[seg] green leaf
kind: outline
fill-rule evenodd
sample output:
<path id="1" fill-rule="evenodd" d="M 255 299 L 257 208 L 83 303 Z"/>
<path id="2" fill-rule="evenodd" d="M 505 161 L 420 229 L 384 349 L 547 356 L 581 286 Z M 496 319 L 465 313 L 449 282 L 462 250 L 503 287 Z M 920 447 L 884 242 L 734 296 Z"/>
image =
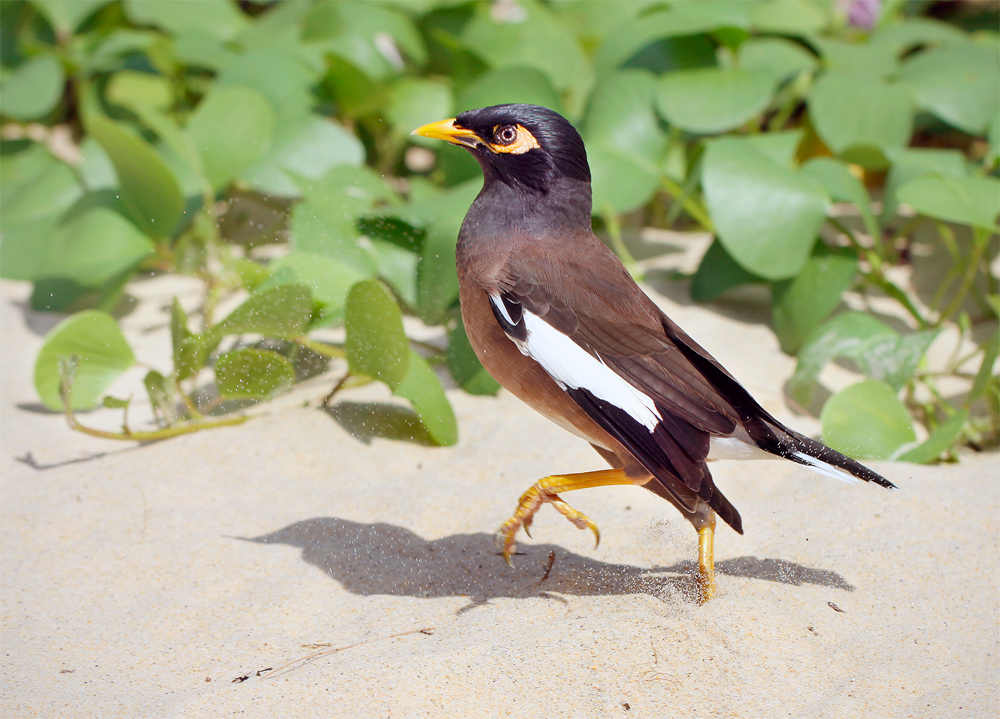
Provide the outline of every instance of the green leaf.
<path id="1" fill-rule="evenodd" d="M 44 405 L 52 410 L 61 410 L 63 406 L 60 393 L 61 381 L 59 366 L 61 358 L 76 357 L 78 364 L 72 391 L 72 408 L 78 410 L 89 409 L 97 406 L 101 396 L 115 380 L 135 363 L 134 355 L 115 319 L 104 311 L 89 310 L 67 317 L 48 333 L 36 359 L 34 374 L 35 387 Z"/>
<path id="2" fill-rule="evenodd" d="M 467 392 L 474 395 L 494 395 L 500 390 L 500 385 L 484 368 L 475 354 L 467 335 L 460 317 L 454 327 L 450 330 L 448 338 L 447 359 L 449 369 L 456 382 Z"/>
<path id="3" fill-rule="evenodd" d="M 343 57 L 375 79 L 382 79 L 398 73 L 402 65 L 400 54 L 404 54 L 420 66 L 428 59 L 423 41 L 411 18 L 404 13 L 372 3 L 316 3 L 305 20 L 303 38 Z M 392 40 L 394 53 L 384 53 L 385 41 L 379 38 L 386 36 Z"/>
<path id="4" fill-rule="evenodd" d="M 439 80 L 405 77 L 395 82 L 390 89 L 385 114 L 396 130 L 406 134 L 418 127 L 450 116 L 454 107 L 454 98 L 449 84 Z"/>
<path id="5" fill-rule="evenodd" d="M 754 4 L 751 17 L 753 25 L 759 32 L 794 35 L 809 35 L 821 31 L 828 25 L 830 18 L 820 5 L 809 0 L 769 0 L 771 1 Z"/>
<path id="6" fill-rule="evenodd" d="M 403 248 L 394 243 L 374 238 L 369 238 L 376 264 L 376 274 L 388 283 L 407 306 L 414 308 L 417 304 L 417 268 L 419 261 L 418 253 Z"/>
<path id="7" fill-rule="evenodd" d="M 915 17 L 910 17 L 895 21 L 880 28 L 872 42 L 889 46 L 897 55 L 914 46 L 925 45 L 930 46 L 964 44 L 968 43 L 969 39 L 968 35 L 956 26 L 927 18 Z"/>
<path id="8" fill-rule="evenodd" d="M 202 351 L 205 343 L 191 340 L 196 336 L 189 331 L 187 324 L 187 315 L 175 296 L 171 309 L 170 327 L 171 331 L 174 369 L 178 380 L 182 380 L 194 375 L 203 368 L 207 360 L 207 353 Z"/>
<path id="9" fill-rule="evenodd" d="M 219 394 L 227 398 L 263 400 L 286 389 L 294 383 L 296 376 L 294 366 L 287 358 L 272 351 L 253 349 L 241 349 L 220 355 L 215 364 L 215 372 Z"/>
<path id="10" fill-rule="evenodd" d="M 789 388 L 793 398 L 801 404 L 806 405 L 810 402 L 812 388 L 821 371 L 834 358 L 844 356 L 855 357 L 860 354 L 868 341 L 885 337 L 895 338 L 898 334 L 891 328 L 870 315 L 859 312 L 845 312 L 837 315 L 812 332 L 799 351 L 797 367 L 789 383 Z"/>
<path id="11" fill-rule="evenodd" d="M 677 3 L 667 10 L 658 9 L 641 15 L 621 24 L 606 35 L 594 55 L 594 65 L 599 75 L 613 71 L 656 41 L 683 36 L 696 36 L 725 27 L 748 28 L 750 24 L 749 15 L 750 3 L 742 2 L 713 3 Z"/>
<path id="12" fill-rule="evenodd" d="M 46 115 L 54 109 L 62 96 L 65 79 L 62 66 L 56 57 L 49 55 L 38 55 L 19 66 L 7 77 L 1 88 L 3 96 L 2 114 L 13 119 L 25 121 L 37 119 Z"/>
<path id="13" fill-rule="evenodd" d="M 831 71 L 824 74 L 815 84 L 809 98 L 809 113 L 818 135 L 835 153 L 852 162 L 878 169 L 888 165 L 885 155 L 888 149 L 906 146 L 910 138 L 913 126 L 913 102 L 907 89 L 898 83 L 892 84 L 865 73 L 838 71 Z"/>
<path id="14" fill-rule="evenodd" d="M 856 349 L 850 356 L 866 376 L 884 381 L 899 390 L 912 376 L 927 350 L 938 334 L 940 330 L 927 330 L 900 335 L 885 336 L 873 338 Z"/>
<path id="15" fill-rule="evenodd" d="M 835 158 L 825 157 L 815 157 L 803 165 L 800 172 L 817 180 L 835 202 L 849 202 L 856 205 L 864 221 L 866 230 L 871 237 L 878 237 L 882 231 L 872 211 L 870 197 L 863 183 L 848 168 L 847 164 Z"/>
<path id="16" fill-rule="evenodd" d="M 892 218 L 898 205 L 898 191 L 908 180 L 927 174 L 940 174 L 963 179 L 968 175 L 965 158 L 961 151 L 950 149 L 926 148 L 906 148 L 893 150 L 889 154 L 892 164 L 885 186 L 882 217 L 884 222 Z"/>
<path id="17" fill-rule="evenodd" d="M 309 289 L 304 284 L 282 284 L 277 286 L 261 290 L 253 294 L 218 325 L 218 331 L 227 334 L 254 333 L 276 338 L 291 339 L 303 335 L 309 323 L 313 305 Z"/>
<path id="18" fill-rule="evenodd" d="M 359 281 L 370 278 L 372 274 L 363 273 L 352 266 L 329 257 L 301 252 L 293 252 L 279 259 L 269 265 L 271 272 L 270 276 L 257 287 L 257 292 L 262 292 L 270 288 L 295 283 L 306 286 L 311 292 L 313 298 L 319 306 L 320 316 L 315 325 L 338 323 L 343 320 L 345 306 L 350 288 Z"/>
<path id="19" fill-rule="evenodd" d="M 440 381 L 425 359 L 410 348 L 406 374 L 398 385 L 392 388 L 394 394 L 409 401 L 435 443 L 440 446 L 454 445 L 458 438 L 457 422 Z"/>
<path id="20" fill-rule="evenodd" d="M 995 42 L 990 45 L 967 43 L 933 49 L 915 55 L 905 63 L 900 74 L 901 81 L 911 89 L 917 105 L 957 128 L 973 135 L 985 135 L 989 121 L 996 116 L 1000 100 L 1000 56 Z"/>
<path id="21" fill-rule="evenodd" d="M 164 238 L 171 235 L 182 213 L 184 202 L 178 182 L 163 160 L 146 142 L 119 123 L 102 116 L 94 114 L 87 117 L 85 123 L 90 133 L 101 145 L 114 165 L 119 183 L 121 199 L 133 220 L 144 233 L 154 238 Z"/>
<path id="22" fill-rule="evenodd" d="M 750 71 L 738 68 L 700 68 L 667 73 L 660 81 L 656 99 L 657 109 L 668 122 L 692 133 L 714 134 L 736 129 L 762 112 L 770 104 L 774 82 L 771 74 L 761 71 Z"/>
<path id="23" fill-rule="evenodd" d="M 427 324 L 438 324 L 444 321 L 447 310 L 457 301 L 459 291 L 456 268 L 455 251 L 460 224 L 448 218 L 431 224 L 421 252 L 417 270 L 417 307 L 420 318 Z"/>
<path id="24" fill-rule="evenodd" d="M 804 130 L 795 130 L 775 131 L 741 137 L 740 139 L 781 166 L 792 169 L 796 167 L 796 155 L 804 134 Z"/>
<path id="25" fill-rule="evenodd" d="M 739 46 L 738 57 L 739 67 L 746 71 L 756 71 L 768 75 L 773 83 L 779 83 L 802 72 L 814 69 L 816 65 L 816 58 L 801 46 L 787 39 L 765 37 L 767 38 L 750 38 Z"/>
<path id="26" fill-rule="evenodd" d="M 747 271 L 728 254 L 720 241 L 716 238 L 709 247 L 692 279 L 690 290 L 691 298 L 697 302 L 707 302 L 715 299 L 731 289 L 747 284 L 765 282 L 764 278 Z"/>
<path id="27" fill-rule="evenodd" d="M 280 122 L 276 128 L 270 151 L 251 166 L 241 172 L 240 177 L 257 190 L 266 194 L 287 197 L 299 197 L 302 191 L 293 178 L 298 177 L 317 180 L 323 177 L 331 168 L 341 165 L 360 166 L 365 161 L 365 150 L 360 140 L 340 125 L 326 118 L 310 114 L 290 120 Z"/>
<path id="28" fill-rule="evenodd" d="M 458 112 L 476 108 L 509 103 L 521 103 L 542 105 L 560 113 L 564 112 L 559 96 L 548 77 L 539 69 L 520 66 L 487 72 L 477 78 L 458 93 L 455 107 Z M 517 83 L 511 83 L 511 77 L 517 77 Z"/>
<path id="29" fill-rule="evenodd" d="M 174 405 L 174 394 L 166 378 L 159 372 L 152 370 L 145 375 L 143 382 L 150 400 L 154 413 L 167 422 L 173 421 L 176 416 Z"/>
<path id="30" fill-rule="evenodd" d="M 73 280 L 83 286 L 96 287 L 136 265 L 153 251 L 153 242 L 132 224 L 117 213 L 102 207 L 94 207 L 69 219 L 57 228 L 53 234 L 45 252 L 46 259 L 35 279 L 59 277 Z"/>
<path id="31" fill-rule="evenodd" d="M 215 87 L 232 86 L 252 88 L 263 95 L 269 102 L 276 115 L 279 128 L 290 122 L 297 121 L 309 114 L 315 102 L 311 89 L 320 79 L 319 74 L 291 49 L 279 46 L 252 48 L 241 54 L 228 54 L 220 65 L 218 76 L 215 83 Z"/>
<path id="32" fill-rule="evenodd" d="M 858 270 L 858 259 L 852 250 L 834 251 L 827 253 L 817 253 L 810 258 L 795 278 L 778 282 L 772 286 L 774 328 L 784 352 L 794 355 L 808 336 L 839 304 L 842 293 L 849 288 Z"/>
<path id="33" fill-rule="evenodd" d="M 128 409 L 131 399 L 122 399 L 113 397 L 109 395 L 103 397 L 102 403 L 105 408 L 112 409 Z"/>
<path id="34" fill-rule="evenodd" d="M 963 177 L 959 178 L 942 175 L 924 175 L 910 180 L 901 186 L 897 193 L 898 201 L 909 205 L 918 213 L 944 220 L 972 225 L 996 231 L 998 214 L 1000 214 L 1000 181 L 991 177 Z"/>
<path id="35" fill-rule="evenodd" d="M 226 0 L 199 0 L 197 12 L 192 12 L 191 6 L 174 0 L 126 0 L 124 4 L 127 16 L 137 25 L 155 25 L 173 34 L 186 30 L 202 30 L 217 38 L 225 40 L 231 39 L 246 27 L 248 20 L 238 9 L 237 5 Z"/>
<path id="36" fill-rule="evenodd" d="M 359 217 L 367 215 L 377 202 L 397 202 L 396 194 L 388 187 L 383 178 L 367 167 L 338 166 L 331 169 L 321 180 L 312 182 L 299 181 L 306 198 L 293 208 L 290 232 L 294 249 L 299 251 L 325 255 L 352 265 L 370 277 L 374 270 L 374 261 L 370 252 L 356 242 L 360 234 L 357 226 Z"/>
<path id="37" fill-rule="evenodd" d="M 586 56 L 576 37 L 567 27 L 559 23 L 551 12 L 541 4 L 528 1 L 519 4 L 517 10 L 525 15 L 516 22 L 504 21 L 498 18 L 490 5 L 478 4 L 475 14 L 462 33 L 462 39 L 467 47 L 482 58 L 494 69 L 525 67 L 535 68 L 546 75 L 557 89 L 565 90 L 588 83 L 591 70 Z M 516 86 L 521 80 L 517 73 L 508 71 L 507 76 Z"/>
<path id="38" fill-rule="evenodd" d="M 3 157 L 0 166 L 2 173 L 0 180 L 0 230 L 4 234 L 0 245 L 0 271 L 3 277 L 11 279 L 34 280 L 44 273 L 48 244 L 63 214 L 81 198 L 83 191 L 71 169 L 53 158 L 38 145 L 38 152 L 31 151 Z"/>
<path id="39" fill-rule="evenodd" d="M 883 323 L 864 313 L 848 312 L 836 316 L 812 332 L 805 342 L 799 354 L 799 363 L 789 385 L 794 398 L 804 404 L 809 403 L 812 386 L 824 366 L 837 357 L 851 358 L 862 373 L 871 378 L 883 381 L 897 389 L 901 388 L 912 376 L 927 350 L 938 334 L 939 330 L 928 330 L 900 335 Z"/>
<path id="40" fill-rule="evenodd" d="M 779 164 L 747 142 L 736 139 L 723 138 L 709 143 L 703 160 L 702 181 L 705 197 L 720 239 L 729 254 L 748 271 L 768 279 L 783 279 L 797 275 L 807 261 L 826 212 L 828 198 L 816 181 Z"/>
<path id="41" fill-rule="evenodd" d="M 860 459 L 888 459 L 900 448 L 916 440 L 910 417 L 905 405 L 898 399 L 896 391 L 886 383 L 876 380 L 866 380 L 849 387 L 834 395 L 826 402 L 820 417 L 823 428 L 823 440 L 828 446 L 852 457 Z"/>
<path id="42" fill-rule="evenodd" d="M 593 143 L 601 143 L 640 156 L 648 161 L 657 162 L 662 158 L 667 146 L 667 140 L 653 109 L 653 99 L 657 81 L 653 74 L 642 70 L 626 70 L 610 74 L 599 82 L 590 97 L 581 131 L 589 150 Z"/>
<path id="43" fill-rule="evenodd" d="M 924 442 L 898 456 L 895 460 L 916 463 L 928 463 L 936 461 L 955 444 L 962 432 L 963 428 L 969 417 L 968 409 L 961 409 L 951 417 L 936 428 Z"/>
<path id="44" fill-rule="evenodd" d="M 72 34 L 80 24 L 95 12 L 98 8 L 107 4 L 111 0 L 32 0 L 31 4 L 38 8 L 58 33 L 68 35 Z"/>
<path id="45" fill-rule="evenodd" d="M 886 78 L 895 74 L 899 65 L 896 49 L 888 43 L 847 41 L 840 39 L 815 37 L 808 39 L 810 43 L 817 47 L 823 57 L 824 65 L 827 70 L 832 70 L 863 74 L 875 78 Z"/>
<path id="46" fill-rule="evenodd" d="M 410 362 L 410 346 L 403 329 L 401 310 L 387 288 L 378 281 L 368 280 L 357 283 L 348 294 L 346 310 L 346 326 L 347 332 L 345 348 L 351 371 L 378 379 L 393 389 L 399 386 L 407 375 Z"/>
<path id="47" fill-rule="evenodd" d="M 596 215 L 602 212 L 602 208 L 606 202 L 618 213 L 629 212 L 643 206 L 659 190 L 661 179 L 661 171 L 655 163 L 646 157 L 620 148 L 605 141 L 587 144 L 588 159 L 592 173 L 593 211 Z"/>
<path id="48" fill-rule="evenodd" d="M 122 70 L 113 75 L 106 86 L 105 93 L 108 100 L 112 103 L 126 108 L 151 107 L 160 110 L 168 110 L 173 102 L 173 88 L 169 79 L 164 76 L 150 73 L 131 70 Z"/>
<path id="49" fill-rule="evenodd" d="M 966 399 L 966 406 L 979 399 L 985 392 L 992 376 L 994 365 L 1000 352 L 1000 329 L 983 345 L 984 352 L 983 359 L 972 386 Z"/>
<path id="50" fill-rule="evenodd" d="M 256 90 L 237 86 L 221 86 L 210 91 L 198 106 L 189 121 L 186 130 L 200 154 L 206 175 L 213 189 L 218 190 L 224 187 L 241 172 L 266 155 L 270 147 L 275 126 L 275 113 L 267 99 Z"/>

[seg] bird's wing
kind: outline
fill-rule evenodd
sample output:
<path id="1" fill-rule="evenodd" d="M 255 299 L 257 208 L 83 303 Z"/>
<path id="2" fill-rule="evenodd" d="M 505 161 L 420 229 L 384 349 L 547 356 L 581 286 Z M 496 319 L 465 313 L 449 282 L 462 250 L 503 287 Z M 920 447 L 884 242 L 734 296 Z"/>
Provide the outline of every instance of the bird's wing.
<path id="1" fill-rule="evenodd" d="M 562 256 L 557 263 L 530 256 L 509 259 L 505 281 L 489 298 L 495 317 L 508 337 L 528 356 L 535 360 L 598 424 L 621 442 L 654 476 L 671 475 L 714 507 L 725 520 L 728 513 L 738 525 L 739 518 L 714 486 L 706 462 L 712 436 L 731 436 L 738 426 L 764 412 L 720 365 L 673 323 L 640 291 L 609 250 L 600 272 L 593 272 L 594 260 Z"/>

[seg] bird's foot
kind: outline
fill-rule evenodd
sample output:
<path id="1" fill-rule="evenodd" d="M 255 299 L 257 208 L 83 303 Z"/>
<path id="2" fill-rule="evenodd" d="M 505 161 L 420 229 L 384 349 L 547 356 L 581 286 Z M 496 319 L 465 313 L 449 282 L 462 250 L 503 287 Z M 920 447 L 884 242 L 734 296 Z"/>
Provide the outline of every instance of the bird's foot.
<path id="1" fill-rule="evenodd" d="M 708 521 L 698 529 L 699 541 L 699 559 L 697 583 L 700 591 L 700 603 L 704 604 L 715 596 L 717 590 L 715 581 L 714 562 L 714 534 L 716 523 L 714 513 L 710 513 Z"/>
<path id="2" fill-rule="evenodd" d="M 579 529 L 589 529 L 594 533 L 597 545 L 600 541 L 600 533 L 596 523 L 583 513 L 566 503 L 553 491 L 546 486 L 546 480 L 559 479 L 547 477 L 534 485 L 521 496 L 518 507 L 512 517 L 505 522 L 498 531 L 498 538 L 501 544 L 503 556 L 508 565 L 513 565 L 510 558 L 517 548 L 515 538 L 519 529 L 524 529 L 530 538 L 530 528 L 535 514 L 543 504 L 550 504 Z"/>

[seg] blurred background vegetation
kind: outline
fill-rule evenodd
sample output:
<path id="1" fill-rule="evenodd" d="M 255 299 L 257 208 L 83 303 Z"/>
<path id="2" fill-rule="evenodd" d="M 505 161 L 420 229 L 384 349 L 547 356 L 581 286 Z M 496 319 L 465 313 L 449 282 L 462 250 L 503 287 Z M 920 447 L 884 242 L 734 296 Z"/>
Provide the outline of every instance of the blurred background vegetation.
<path id="1" fill-rule="evenodd" d="M 366 2 L 218 0 L 5 0 L 0 3 L 0 151 L 0 270 L 5 278 L 32 281 L 31 307 L 70 315 L 49 333 L 36 363 L 35 383 L 45 406 L 66 411 L 72 427 L 103 436 L 150 440 L 244 418 L 225 410 L 266 399 L 346 358 L 336 390 L 375 379 L 411 403 L 433 444 L 456 442 L 458 430 L 435 365 L 469 393 L 497 391 L 471 352 L 459 318 L 453 251 L 460 222 L 482 183 L 479 168 L 466 152 L 408 136 L 412 128 L 476 107 L 512 101 L 545 105 L 565 114 L 584 134 L 594 176 L 595 228 L 637 276 L 658 279 L 650 254 L 697 249 L 697 263 L 659 279 L 686 281 L 694 301 L 738 300 L 747 290 L 770 296 L 773 332 L 799 365 L 785 390 L 803 410 L 821 414 L 825 441 L 855 456 L 930 461 L 951 457 L 958 445 L 995 445 L 998 425 L 997 247 L 1000 56 L 997 3 L 787 0 L 722 2 L 370 0 Z M 144 376 L 142 430 L 128 424 L 129 401 L 105 392 L 136 360 L 117 320 L 133 309 L 128 287 L 170 272 L 202 280 L 202 297 L 170 307 L 172 355 Z M 125 410 L 122 432 L 96 430 L 80 423 L 74 412 L 101 405 Z M 833 394 L 819 384 L 820 371 L 835 361 L 866 378 Z M 447 330 L 440 342 L 415 342 L 404 333 L 404 315 Z"/>

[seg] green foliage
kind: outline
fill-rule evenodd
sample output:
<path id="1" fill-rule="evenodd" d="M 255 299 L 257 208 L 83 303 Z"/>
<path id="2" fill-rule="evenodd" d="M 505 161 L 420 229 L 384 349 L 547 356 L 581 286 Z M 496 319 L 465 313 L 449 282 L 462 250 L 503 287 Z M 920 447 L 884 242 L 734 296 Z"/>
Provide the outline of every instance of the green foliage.
<path id="1" fill-rule="evenodd" d="M 692 298 L 706 302 L 744 284 L 766 285 L 773 299 L 773 325 L 783 350 L 799 358 L 789 392 L 808 406 L 830 362 L 846 363 L 867 380 L 831 397 L 822 413 L 825 436 L 837 446 L 862 455 L 929 461 L 949 457 L 956 443 L 997 441 L 1000 383 L 995 371 L 1000 290 L 994 274 L 1000 204 L 1000 44 L 996 33 L 919 17 L 919 3 L 883 3 L 874 28 L 851 27 L 842 4 L 798 0 L 727 2 L 475 2 L 459 0 L 240 3 L 204 0 L 195 14 L 183 3 L 154 0 L 19 0 L 4 3 L 0 161 L 0 268 L 4 277 L 34 282 L 33 308 L 78 312 L 52 331 L 39 356 L 35 382 L 46 406 L 74 410 L 103 405 L 128 412 L 129 401 L 103 395 L 133 358 L 113 318 L 130 283 L 161 272 L 198 276 L 207 289 L 189 315 L 176 300 L 171 311 L 172 369 L 148 372 L 143 381 L 159 428 L 112 436 L 152 439 L 238 420 L 206 418 L 211 411 L 268 399 L 331 361 L 346 374 L 337 389 L 374 379 L 411 404 L 435 443 L 455 442 L 455 421 L 436 370 L 447 370 L 468 393 L 493 393 L 498 387 L 478 362 L 458 318 L 454 246 L 461 220 L 482 183 L 476 162 L 455 148 L 408 136 L 413 127 L 474 107 L 505 102 L 541 103 L 565 114 L 585 136 L 593 175 L 596 225 L 620 251 L 622 228 L 701 229 L 715 236 L 691 280 Z M 408 340 L 406 316 L 444 327 L 434 345 Z M 923 277 L 919 258 L 936 252 L 949 266 Z M 930 343 L 952 344 L 951 358 L 931 366 Z M 316 339 L 339 326 L 347 332 L 344 345 Z M 217 307 L 238 307 L 219 321 Z"/>

